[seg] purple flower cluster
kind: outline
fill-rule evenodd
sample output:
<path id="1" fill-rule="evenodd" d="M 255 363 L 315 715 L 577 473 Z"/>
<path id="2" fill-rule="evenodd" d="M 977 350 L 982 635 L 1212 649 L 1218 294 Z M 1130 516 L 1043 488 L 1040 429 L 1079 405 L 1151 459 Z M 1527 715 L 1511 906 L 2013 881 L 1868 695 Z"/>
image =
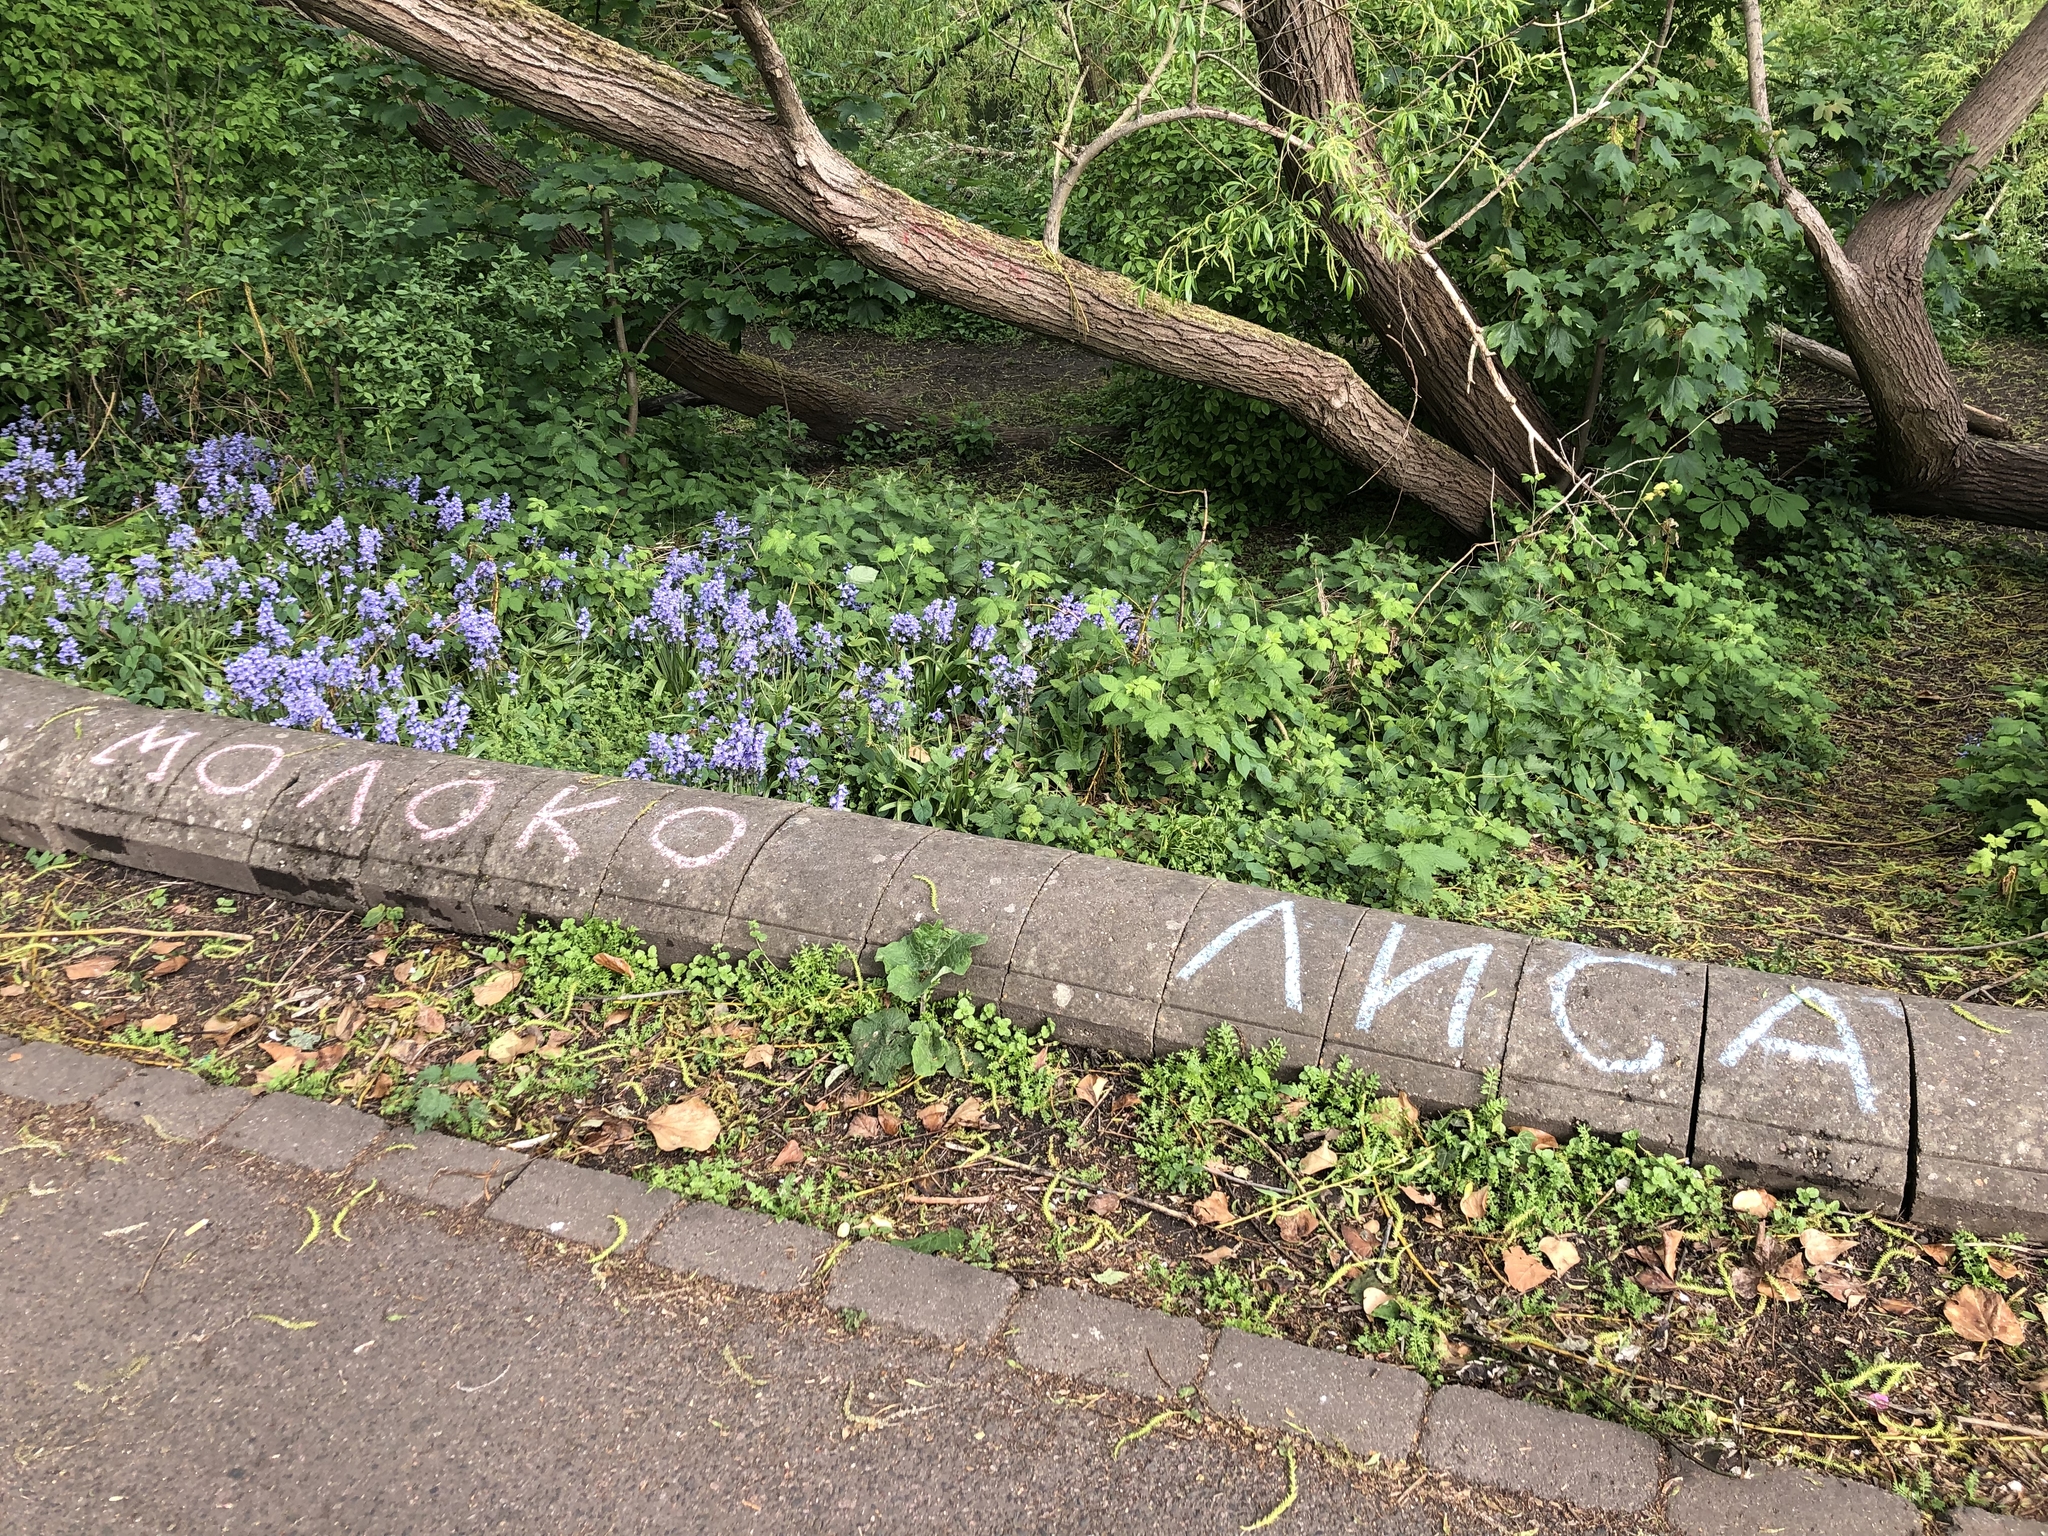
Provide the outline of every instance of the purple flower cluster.
<path id="1" fill-rule="evenodd" d="M 61 435 L 25 412 L 6 431 L 13 441 L 14 454 L 11 460 L 0 464 L 0 501 L 19 508 L 32 499 L 46 506 L 79 498 L 84 488 L 87 473 L 83 459 L 72 449 L 61 450 Z"/>

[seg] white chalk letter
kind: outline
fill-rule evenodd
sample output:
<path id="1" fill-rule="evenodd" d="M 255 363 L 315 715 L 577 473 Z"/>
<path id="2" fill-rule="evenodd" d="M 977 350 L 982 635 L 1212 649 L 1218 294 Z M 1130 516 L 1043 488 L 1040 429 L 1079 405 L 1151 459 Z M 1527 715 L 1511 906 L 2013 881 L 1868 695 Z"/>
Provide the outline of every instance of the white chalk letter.
<path id="1" fill-rule="evenodd" d="M 285 760 L 285 749 L 278 744 L 266 742 L 243 742 L 218 748 L 203 756 L 195 765 L 195 778 L 208 793 L 223 796 L 235 796 L 249 792 L 264 783 Z M 211 771 L 211 765 L 228 755 L 251 751 L 271 754 L 268 762 L 252 777 L 238 784 L 223 784 L 216 780 Z"/>
<path id="2" fill-rule="evenodd" d="M 707 866 L 725 857 L 746 834 L 747 823 L 744 817 L 729 809 L 707 805 L 690 807 L 670 813 L 657 823 L 648 834 L 650 846 L 681 869 L 690 869 Z M 725 841 L 710 853 L 696 856 L 686 856 L 669 847 L 662 839 L 662 834 L 672 823 L 696 815 L 709 815 L 722 818 L 730 824 L 730 831 Z"/>
<path id="3" fill-rule="evenodd" d="M 1300 941 L 1294 906 L 1292 900 L 1282 900 L 1236 921 L 1215 937 L 1177 973 L 1177 980 L 1189 981 L 1216 958 L 1236 939 L 1261 925 L 1276 913 L 1281 919 L 1285 963 L 1283 991 L 1286 1008 L 1299 1014 L 1303 1009 L 1300 970 Z"/>
<path id="4" fill-rule="evenodd" d="M 1815 987 L 1802 987 L 1771 1005 L 1722 1051 L 1717 1061 L 1724 1067 L 1735 1067 L 1752 1048 L 1787 1058 L 1798 1064 L 1841 1065 L 1849 1076 L 1860 1112 L 1875 1114 L 1877 1097 L 1857 1035 L 1837 999 Z M 1832 1022 L 1839 1043 L 1836 1047 L 1820 1046 L 1776 1035 L 1776 1024 L 1803 1007 L 1810 1007 Z"/>
<path id="5" fill-rule="evenodd" d="M 1489 942 L 1448 951 L 1427 958 L 1390 980 L 1392 961 L 1405 933 L 1405 924 L 1392 922 L 1379 950 L 1358 1007 L 1355 1026 L 1362 1032 L 1369 1031 L 1381 1008 L 1437 971 L 1464 961 L 1465 973 L 1454 996 L 1447 1020 L 1447 1044 L 1457 1050 L 1464 1046 L 1465 1029 L 1479 982 L 1494 950 Z"/>
<path id="6" fill-rule="evenodd" d="M 298 808 L 307 808 L 336 785 L 354 776 L 361 775 L 361 780 L 353 796 L 346 825 L 350 828 L 359 827 L 369 792 L 379 775 L 384 760 L 371 760 L 332 775 L 295 802 Z"/>
<path id="7" fill-rule="evenodd" d="M 405 806 L 406 822 L 427 842 L 441 840 L 460 832 L 475 821 L 485 810 L 493 798 L 499 781 L 479 778 L 465 778 L 445 782 L 421 791 L 410 799 Z M 466 788 L 478 790 L 472 802 L 453 822 L 431 827 L 420 819 L 419 810 L 428 801 L 446 792 Z"/>
<path id="8" fill-rule="evenodd" d="M 561 802 L 576 792 L 576 786 L 572 785 L 562 789 L 537 811 L 522 832 L 515 845 L 521 852 L 528 848 L 537 832 L 544 826 L 553 835 L 565 858 L 574 860 L 580 853 L 580 846 L 561 824 L 561 819 L 617 804 L 621 797 L 616 795 L 581 805 L 564 807 Z"/>
<path id="9" fill-rule="evenodd" d="M 112 766 L 115 754 L 132 745 L 138 757 L 144 757 L 153 752 L 161 752 L 162 756 L 156 768 L 146 776 L 146 782 L 159 783 L 169 774 L 173 762 L 181 748 L 198 734 L 195 729 L 168 736 L 161 724 L 153 724 L 145 731 L 128 736 L 93 755 L 88 761 L 97 766 Z"/>
<path id="10" fill-rule="evenodd" d="M 1667 974 L 1675 974 L 1675 966 L 1640 956 L 1608 956 L 1582 953 L 1575 956 L 1548 980 L 1552 1020 L 1563 1037 L 1583 1060 L 1603 1073 L 1638 1075 L 1655 1071 L 1664 1061 L 1665 1049 L 1662 1039 L 1653 1037 L 1643 1056 L 1628 1060 L 1605 1059 L 1593 1053 L 1575 1031 L 1569 1020 L 1567 1002 L 1571 983 L 1581 971 L 1597 965 L 1630 965 Z"/>

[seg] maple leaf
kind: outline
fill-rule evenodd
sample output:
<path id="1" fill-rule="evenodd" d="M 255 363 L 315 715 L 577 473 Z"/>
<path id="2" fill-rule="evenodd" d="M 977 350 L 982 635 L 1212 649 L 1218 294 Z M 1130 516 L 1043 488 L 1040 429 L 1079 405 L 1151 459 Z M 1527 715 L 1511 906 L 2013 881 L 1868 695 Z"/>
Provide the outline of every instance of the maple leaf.
<path id="1" fill-rule="evenodd" d="M 1540 1258 L 1529 1253 L 1519 1245 L 1511 1245 L 1503 1252 L 1503 1264 L 1508 1284 L 1517 1292 L 1526 1293 L 1544 1284 L 1553 1275 L 1550 1267 Z"/>

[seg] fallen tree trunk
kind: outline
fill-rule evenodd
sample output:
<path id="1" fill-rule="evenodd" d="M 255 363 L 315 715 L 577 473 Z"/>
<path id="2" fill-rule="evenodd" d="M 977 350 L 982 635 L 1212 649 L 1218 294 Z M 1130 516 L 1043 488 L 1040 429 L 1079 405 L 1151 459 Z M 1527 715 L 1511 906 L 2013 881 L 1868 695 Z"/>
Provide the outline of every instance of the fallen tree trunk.
<path id="1" fill-rule="evenodd" d="M 632 50 L 576 27 L 529 0 L 301 0 L 302 8 L 499 98 L 684 172 L 777 214 L 885 276 L 963 309 L 1077 345 L 1104 357 L 1265 400 L 1290 413 L 1348 461 L 1479 539 L 1489 535 L 1494 500 L 1514 494 L 1514 484 L 1411 425 L 1339 356 L 1235 317 L 1159 295 L 1125 279 L 940 212 L 873 178 L 829 145 L 802 107 L 786 64 L 751 3 L 731 7 L 778 110 L 772 114 Z"/>
<path id="2" fill-rule="evenodd" d="M 1769 327 L 1769 336 L 1783 351 L 1861 386 L 1862 382 L 1853 359 L 1846 352 L 1774 324 Z M 2013 440 L 2015 436 L 2011 423 L 2002 417 L 1965 402 L 1964 409 L 1968 430 L 1978 435 L 2005 441 Z"/>

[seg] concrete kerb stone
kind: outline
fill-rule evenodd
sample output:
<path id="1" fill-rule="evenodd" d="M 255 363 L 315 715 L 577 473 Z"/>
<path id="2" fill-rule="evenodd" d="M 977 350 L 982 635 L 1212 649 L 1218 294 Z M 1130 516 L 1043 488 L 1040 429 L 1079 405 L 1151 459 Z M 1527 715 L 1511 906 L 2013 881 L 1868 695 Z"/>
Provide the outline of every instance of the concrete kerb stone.
<path id="1" fill-rule="evenodd" d="M 261 1155 L 273 1161 L 322 1173 L 337 1173 L 346 1170 L 386 1129 L 386 1123 L 378 1116 L 341 1105 L 283 1092 L 260 1095 L 217 1136 L 219 1144 Z"/>
<path id="2" fill-rule="evenodd" d="M 166 876 L 212 884 L 253 895 L 261 892 L 250 863 L 262 822 L 291 779 L 290 760 L 307 750 L 302 738 L 273 728 L 240 721 L 221 721 L 194 743 L 145 816 L 138 816 L 130 829 L 128 862 Z"/>
<path id="3" fill-rule="evenodd" d="M 93 1101 L 96 1112 L 113 1123 L 145 1127 L 168 1140 L 195 1142 L 214 1137 L 252 1102 L 247 1092 L 208 1084 L 194 1074 L 174 1068 L 144 1068 L 99 1093 Z"/>
<path id="4" fill-rule="evenodd" d="M 1321 1064 L 1329 1067 L 1341 1059 L 1379 1075 L 1386 1089 L 1407 1091 L 1420 1107 L 1430 1110 L 1474 1106 L 1483 1098 L 1484 1075 L 1504 1062 L 1519 978 L 1531 943 L 1524 936 L 1368 911 L 1359 925 L 1335 997 Z"/>
<path id="5" fill-rule="evenodd" d="M 460 932 L 484 932 L 473 904 L 492 840 L 511 823 L 524 796 L 544 787 L 559 787 L 567 776 L 537 769 L 448 757 L 438 773 L 424 776 L 382 819 L 365 852 L 360 880 L 367 905 L 399 906 L 411 918 Z"/>
<path id="6" fill-rule="evenodd" d="M 1438 1390 L 1428 1402 L 1419 1454 L 1427 1467 L 1479 1484 L 1601 1511 L 1633 1513 L 1649 1508 L 1660 1492 L 1661 1460 L 1657 1442 L 1640 1432 L 1558 1409 L 1507 1399 L 1476 1388 L 1449 1386 Z"/>
<path id="7" fill-rule="evenodd" d="M 1918 1142 L 1911 1213 L 1915 1220 L 1987 1233 L 2022 1232 L 2035 1241 L 2048 1239 L 2048 1016 L 2035 1012 L 1910 997 L 1904 1000 L 1916 1053 Z"/>
<path id="8" fill-rule="evenodd" d="M 157 846 L 155 806 L 162 800 L 167 782 L 186 768 L 208 743 L 229 733 L 238 723 L 207 716 L 112 703 L 72 717 L 76 728 L 66 731 L 62 721 L 19 768 L 45 780 L 45 831 L 56 847 L 123 865 L 147 869 L 164 851 Z"/>
<path id="9" fill-rule="evenodd" d="M 634 1179 L 544 1158 L 533 1163 L 485 1209 L 487 1218 L 602 1252 L 616 1244 L 615 1255 L 621 1258 L 640 1249 L 678 1202 L 672 1193 L 652 1189 Z M 626 1223 L 623 1238 L 618 1222 Z"/>
<path id="10" fill-rule="evenodd" d="M 1692 1145 L 1738 1183 L 1807 1186 L 1859 1207 L 1898 1214 L 1907 1198 L 1908 1152 L 1912 1129 L 1912 1053 L 1904 1007 L 1894 995 L 1857 987 L 1715 965 L 1708 969 L 1706 1039 Z"/>
<path id="11" fill-rule="evenodd" d="M 1004 1006 L 1032 1022 L 1051 1017 L 1062 1040 L 1142 1059 L 1151 1056 L 1160 1003 L 1190 919 L 1213 880 L 1084 854 L 1067 858 L 1046 878 L 1020 933 L 1003 999 Z"/>
<path id="12" fill-rule="evenodd" d="M 615 854 L 642 815 L 674 793 L 667 788 L 637 781 L 557 774 L 531 786 L 512 803 L 511 811 L 485 851 L 471 903 L 480 932 L 517 932 L 523 919 L 580 920 L 593 916 Z"/>
<path id="13" fill-rule="evenodd" d="M 2048 1536 L 2048 1524 L 2037 1522 L 1978 1508 L 1963 1508 L 1949 1511 L 1949 1528 L 1954 1536 Z"/>
<path id="14" fill-rule="evenodd" d="M 1231 1023 L 1250 1050 L 1279 1040 L 1286 1051 L 1282 1066 L 1293 1070 L 1319 1063 L 1335 994 L 1362 917 L 1360 909 L 1311 898 L 1276 896 L 1274 892 L 1220 881 L 1201 894 L 1171 962 L 1152 1047 L 1154 1054 L 1200 1046 L 1213 1027 Z"/>
<path id="15" fill-rule="evenodd" d="M 1687 1156 L 1706 999 L 1706 966 L 1545 940 L 1531 946 L 1525 962 L 1510 1024 L 1502 1077 L 1502 1090 L 1521 1121 L 1566 1137 L 1581 1123 L 1605 1132 L 1638 1131 L 1644 1150 Z"/>
<path id="16" fill-rule="evenodd" d="M 467 1210 L 497 1196 L 528 1166 L 529 1158 L 523 1154 L 435 1132 L 398 1131 L 362 1162 L 361 1174 L 376 1179 L 380 1190 L 444 1209 Z"/>
<path id="17" fill-rule="evenodd" d="M 703 1276 L 735 1287 L 776 1295 L 802 1290 L 835 1240 L 828 1233 L 799 1223 L 776 1219 L 763 1213 L 733 1209 L 708 1202 L 688 1203 L 663 1226 L 644 1256 L 650 1264 L 682 1274 Z"/>
<path id="18" fill-rule="evenodd" d="M 1213 1410 L 1262 1428 L 1297 1431 L 1361 1457 L 1378 1455 L 1386 1462 L 1400 1461 L 1413 1453 L 1429 1396 L 1429 1384 L 1416 1372 L 1381 1362 L 1305 1347 L 1285 1340 L 1224 1329 L 1201 1385 L 1202 1396 Z"/>
<path id="19" fill-rule="evenodd" d="M 1052 871 L 1071 854 L 1063 850 L 942 830 L 930 833 L 903 861 L 882 894 L 869 929 L 862 963 L 869 965 L 877 951 L 926 921 L 939 920 L 957 930 L 982 934 L 988 941 L 975 949 L 967 977 L 946 976 L 934 990 L 945 997 L 962 991 L 983 1002 L 999 1003 L 1019 934 L 1034 902 Z"/>
<path id="20" fill-rule="evenodd" d="M 261 820 L 249 855 L 252 877 L 262 893 L 315 906 L 346 909 L 370 905 L 363 886 L 363 862 L 380 825 L 428 775 L 448 773 L 446 757 L 342 738 L 322 740 L 295 732 L 299 749 L 287 763 L 288 779 Z"/>
<path id="21" fill-rule="evenodd" d="M 1829 1536 L 1918 1536 L 1923 1528 L 1920 1513 L 1910 1502 L 1884 1490 L 1800 1468 L 1759 1467 L 1746 1478 L 1713 1473 L 1684 1458 L 1674 1456 L 1674 1474 L 1665 1507 L 1666 1522 L 1681 1536 L 1778 1536 L 1794 1532 L 1827 1532 Z"/>
<path id="22" fill-rule="evenodd" d="M 760 928 L 760 948 L 773 959 L 787 958 L 805 945 L 844 945 L 856 959 L 866 947 L 878 905 L 906 856 L 931 834 L 929 827 L 803 806 L 777 827 L 750 865 L 736 895 L 723 940 L 727 949 L 744 954 L 756 947 L 752 931 Z"/>
<path id="23" fill-rule="evenodd" d="M 1196 1383 L 1208 1358 L 1206 1332 L 1197 1322 L 1064 1287 L 1044 1287 L 1027 1292 L 1008 1330 L 1010 1356 L 1027 1367 L 1077 1379 L 1139 1397 L 1174 1398 Z"/>
<path id="24" fill-rule="evenodd" d="M 662 964 L 678 963 L 722 945 L 736 896 L 750 867 L 779 827 L 803 808 L 798 805 L 690 789 L 661 794 L 650 786 L 647 800 L 608 863 L 601 880 L 594 916 L 633 925 L 653 943 Z M 752 947 L 750 939 L 738 946 L 743 953 Z"/>
<path id="25" fill-rule="evenodd" d="M 0 1054 L 0 1094 L 57 1107 L 85 1104 L 130 1076 L 134 1070 L 127 1062 L 105 1056 L 91 1055 L 56 1043 L 33 1041 L 14 1046 Z"/>
<path id="26" fill-rule="evenodd" d="M 860 1312 L 881 1323 L 949 1344 L 966 1343 L 983 1346 L 994 1338 L 1017 1292 L 1016 1282 L 1007 1276 L 943 1257 L 922 1255 L 876 1239 L 857 1242 L 831 1269 L 826 1300 L 835 1308 Z"/>
<path id="27" fill-rule="evenodd" d="M 39 755 L 59 749 L 65 732 L 75 741 L 82 740 L 86 715 L 122 704 L 109 696 L 87 692 L 29 674 L 0 670 L 0 839 L 48 850 L 48 775 L 30 766 Z"/>

